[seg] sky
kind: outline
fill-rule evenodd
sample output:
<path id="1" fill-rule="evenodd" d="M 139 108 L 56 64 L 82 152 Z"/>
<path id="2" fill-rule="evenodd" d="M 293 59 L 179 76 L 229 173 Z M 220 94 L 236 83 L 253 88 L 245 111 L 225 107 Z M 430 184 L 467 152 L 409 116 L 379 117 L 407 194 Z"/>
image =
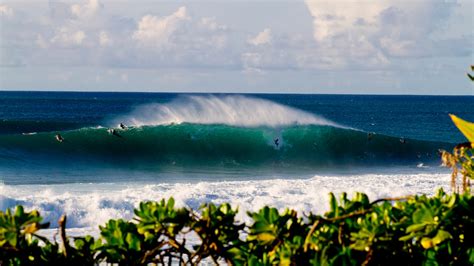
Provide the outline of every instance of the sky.
<path id="1" fill-rule="evenodd" d="M 272 93 L 397 94 L 474 95 L 474 88 L 465 75 L 473 61 L 474 33 L 474 1 L 402 0 L 358 1 L 352 0 L 312 1 L 284 0 L 262 1 L 194 1 L 92 0 L 68 1 L 45 0 L 27 1 L 0 1 L 0 90 L 120 91 Z"/>

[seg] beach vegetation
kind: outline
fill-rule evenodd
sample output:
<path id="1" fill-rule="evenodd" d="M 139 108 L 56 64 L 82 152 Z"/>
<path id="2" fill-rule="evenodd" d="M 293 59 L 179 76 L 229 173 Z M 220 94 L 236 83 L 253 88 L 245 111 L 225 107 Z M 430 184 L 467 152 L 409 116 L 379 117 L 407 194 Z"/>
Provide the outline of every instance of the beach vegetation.
<path id="1" fill-rule="evenodd" d="M 394 264 L 421 265 L 472 265 L 474 261 L 474 197 L 469 193 L 455 193 L 449 194 L 440 189 L 434 196 L 412 196 L 397 198 L 387 198 L 370 201 L 367 195 L 358 192 L 351 200 L 344 192 L 338 200 L 331 192 L 329 210 L 322 215 L 310 213 L 300 216 L 295 210 L 287 209 L 282 211 L 266 206 L 255 212 L 248 212 L 249 222 L 244 223 L 237 220 L 237 209 L 226 203 L 217 205 L 212 203 L 203 204 L 198 210 L 175 206 L 173 198 L 156 202 L 142 202 L 135 210 L 135 217 L 130 222 L 121 219 L 111 220 L 99 228 L 100 236 L 67 237 L 66 232 L 66 217 L 61 217 L 58 230 L 59 240 L 50 240 L 41 235 L 41 230 L 49 227 L 37 211 L 25 211 L 21 205 L 0 213 L 0 265 L 96 265 L 100 263 L 108 263 L 122 265 L 170 265 L 197 265 L 205 262 L 213 264 L 242 265 L 386 265 Z"/>

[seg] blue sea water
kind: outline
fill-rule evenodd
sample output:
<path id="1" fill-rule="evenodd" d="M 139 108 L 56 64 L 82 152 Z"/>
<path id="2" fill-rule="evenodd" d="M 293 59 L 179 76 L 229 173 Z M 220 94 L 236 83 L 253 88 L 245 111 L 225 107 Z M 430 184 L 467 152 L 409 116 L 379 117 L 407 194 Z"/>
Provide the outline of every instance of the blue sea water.
<path id="1" fill-rule="evenodd" d="M 424 140 L 452 142 L 463 141 L 463 136 L 454 128 L 447 114 L 452 113 L 469 120 L 474 120 L 474 96 L 404 96 L 366 95 L 312 95 L 290 94 L 246 94 L 246 96 L 264 99 L 319 115 L 337 123 L 369 132 L 374 132 L 386 135 Z M 138 106 L 145 104 L 170 102 L 177 98 L 196 95 L 207 97 L 211 95 L 206 94 L 146 93 L 69 92 L 23 92 L 5 91 L 0 93 L 0 134 L 15 134 L 27 132 L 55 131 L 77 129 L 82 127 L 104 125 L 109 118 L 119 116 L 130 112 Z M 215 96 L 232 96 L 232 94 L 211 94 Z"/>
<path id="2" fill-rule="evenodd" d="M 97 226 L 112 218 L 132 219 L 134 207 L 141 201 L 173 196 L 178 204 L 196 208 L 204 202 L 228 202 L 240 207 L 239 219 L 245 220 L 245 212 L 268 204 L 280 208 L 290 207 L 302 212 L 322 212 L 327 209 L 327 193 L 363 191 L 372 198 L 434 192 L 439 186 L 449 190 L 450 178 L 449 170 L 440 167 L 438 149 L 448 149 L 465 140 L 452 123 L 448 114 L 453 113 L 464 119 L 474 121 L 474 96 L 416 96 L 237 94 L 118 93 L 78 92 L 8 92 L 0 92 L 0 211 L 22 203 L 27 209 L 37 209 L 55 228 L 60 215 L 67 214 L 71 234 L 97 233 Z M 65 138 L 61 143 L 55 139 L 56 133 Z M 118 123 L 124 123 L 128 128 L 119 128 Z M 108 130 L 115 129 L 115 135 Z"/>
<path id="3" fill-rule="evenodd" d="M 439 165 L 438 150 L 450 148 L 464 139 L 451 122 L 448 114 L 453 113 L 467 120 L 474 120 L 474 96 L 395 96 L 359 95 L 217 94 L 63 92 L 0 92 L 0 177 L 5 184 L 18 184 L 88 182 L 119 182 L 131 178 L 138 180 L 168 180 L 198 177 L 221 178 L 258 173 L 265 175 L 322 171 L 331 172 L 354 168 L 359 170 L 398 166 Z M 54 136 L 59 133 L 66 141 L 59 143 Z M 126 129 L 117 128 L 118 123 L 125 123 Z M 115 128 L 115 135 L 109 132 L 109 128 Z"/>

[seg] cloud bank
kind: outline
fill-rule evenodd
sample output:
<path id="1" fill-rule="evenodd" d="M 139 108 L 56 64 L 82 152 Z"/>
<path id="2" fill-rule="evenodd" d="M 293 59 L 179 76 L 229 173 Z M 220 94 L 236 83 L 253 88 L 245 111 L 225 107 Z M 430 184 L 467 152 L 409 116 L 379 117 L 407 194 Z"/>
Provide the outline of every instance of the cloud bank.
<path id="1" fill-rule="evenodd" d="M 260 26 L 264 16 L 271 17 L 271 9 L 267 10 L 256 4 L 254 12 L 263 17 L 242 17 L 237 21 L 229 16 L 240 3 L 220 4 L 217 14 L 210 8 L 201 8 L 192 3 L 169 4 L 155 3 L 153 9 L 147 8 L 147 2 L 136 2 L 116 3 L 109 1 L 88 0 L 71 2 L 51 1 L 42 1 L 42 12 L 35 13 L 35 6 L 7 1 L 0 5 L 1 35 L 2 44 L 1 67 L 50 67 L 54 68 L 85 67 L 135 69 L 179 69 L 183 71 L 205 72 L 213 69 L 217 71 L 235 71 L 257 82 L 274 71 L 293 71 L 302 75 L 309 72 L 382 71 L 406 73 L 418 66 L 426 66 L 428 71 L 439 72 L 450 65 L 438 63 L 440 57 L 449 57 L 448 62 L 466 61 L 472 54 L 473 36 L 466 23 L 473 15 L 462 11 L 473 6 L 468 2 L 444 1 L 396 1 L 392 0 L 372 1 L 309 1 L 283 4 L 301 7 L 298 19 L 286 16 L 268 20 Z M 304 32 L 298 24 L 309 25 L 311 32 Z M 278 25 L 277 20 L 285 20 L 286 28 Z M 271 84 L 272 77 L 268 77 L 266 84 Z"/>

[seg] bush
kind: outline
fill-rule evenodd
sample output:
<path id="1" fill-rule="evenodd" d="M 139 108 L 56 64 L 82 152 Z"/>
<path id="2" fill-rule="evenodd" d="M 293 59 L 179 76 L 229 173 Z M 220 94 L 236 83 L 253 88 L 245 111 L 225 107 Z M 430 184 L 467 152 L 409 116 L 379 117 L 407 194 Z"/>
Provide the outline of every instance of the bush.
<path id="1" fill-rule="evenodd" d="M 170 263 L 192 265 L 198 264 L 204 260 L 218 264 L 241 265 L 386 265 L 393 264 L 422 265 L 472 265 L 474 261 L 474 198 L 470 193 L 448 195 L 440 189 L 434 197 L 422 196 L 380 199 L 371 203 L 365 194 L 357 193 L 353 199 L 348 199 L 346 194 L 342 194 L 339 201 L 330 193 L 330 210 L 323 215 L 309 214 L 301 217 L 293 209 L 280 212 L 276 208 L 265 207 L 256 212 L 248 213 L 252 221 L 248 224 L 239 223 L 235 218 L 237 211 L 228 204 L 208 204 L 201 206 L 198 212 L 185 208 L 176 208 L 172 198 L 158 202 L 142 202 L 136 210 L 133 221 L 111 220 L 99 228 L 100 236 L 97 240 L 90 236 L 69 238 L 65 234 L 65 219 L 58 224 L 63 244 L 45 239 L 39 234 L 41 229 L 48 227 L 37 211 L 25 212 L 21 206 L 17 206 L 15 211 L 0 212 L 0 265 L 49 265 L 53 264 L 76 265 L 92 265 L 104 262 L 122 265 L 166 264 Z"/>

